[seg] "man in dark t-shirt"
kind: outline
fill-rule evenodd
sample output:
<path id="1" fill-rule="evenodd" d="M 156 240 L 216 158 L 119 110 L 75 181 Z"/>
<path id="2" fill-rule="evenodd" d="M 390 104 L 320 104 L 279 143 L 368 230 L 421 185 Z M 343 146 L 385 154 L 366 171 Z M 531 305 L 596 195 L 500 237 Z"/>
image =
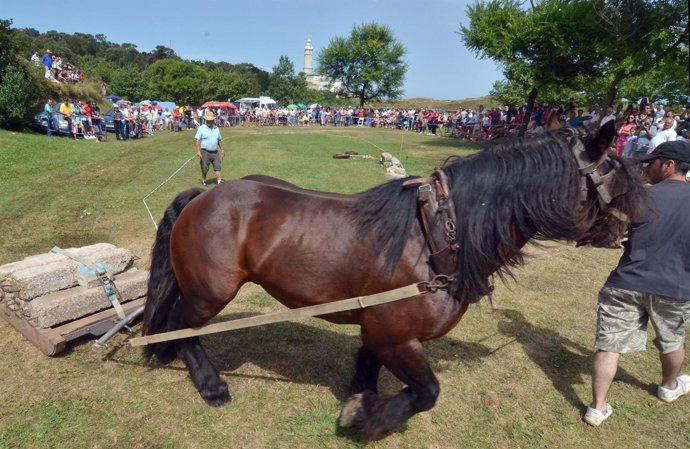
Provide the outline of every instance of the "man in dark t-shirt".
<path id="1" fill-rule="evenodd" d="M 592 364 L 592 386 L 593 400 L 583 418 L 589 425 L 598 426 L 614 412 L 606 399 L 616 372 L 620 354 L 645 350 L 648 321 L 652 322 L 657 336 L 654 342 L 660 354 L 662 380 L 657 389 L 657 397 L 666 402 L 673 401 L 690 392 L 690 375 L 679 375 L 685 359 L 684 345 L 686 328 L 690 321 L 690 217 L 690 186 L 685 177 L 690 168 L 690 142 L 672 141 L 661 144 L 651 153 L 639 159 L 645 164 L 644 172 L 651 185 L 649 191 L 653 205 L 640 222 L 631 224 L 627 246 L 617 266 L 610 275 L 600 293 L 597 308 L 597 333 L 595 346 L 597 350 Z"/>

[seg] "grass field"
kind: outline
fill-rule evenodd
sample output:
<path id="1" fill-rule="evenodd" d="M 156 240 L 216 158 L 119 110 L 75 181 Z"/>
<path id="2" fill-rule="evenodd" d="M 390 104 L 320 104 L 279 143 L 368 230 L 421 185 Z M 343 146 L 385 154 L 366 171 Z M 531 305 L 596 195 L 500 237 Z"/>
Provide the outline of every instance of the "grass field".
<path id="1" fill-rule="evenodd" d="M 0 448 L 359 448 L 686 448 L 690 446 L 690 397 L 668 405 L 653 396 L 659 370 L 656 352 L 650 344 L 647 352 L 624 357 L 609 399 L 617 411 L 600 429 L 589 428 L 580 417 L 590 398 L 590 375 L 597 292 L 621 253 L 550 242 L 545 248 L 531 248 L 528 263 L 516 271 L 516 282 L 497 283 L 492 305 L 485 301 L 473 306 L 450 335 L 425 345 L 443 391 L 434 410 L 413 417 L 404 428 L 380 441 L 364 445 L 353 434 L 339 430 L 335 422 L 353 369 L 353 356 L 359 344 L 357 327 L 334 325 L 315 319 L 297 323 L 284 323 L 205 337 L 201 340 L 233 392 L 234 402 L 221 408 L 210 408 L 201 400 L 181 363 L 153 369 L 142 361 L 140 351 L 127 347 L 125 335 L 116 336 L 107 352 L 93 352 L 89 338 L 78 341 L 57 357 L 48 358 L 0 319 Z M 191 132 L 161 135 L 136 141 L 98 143 L 0 131 L 0 265 L 52 248 L 107 242 L 131 249 L 142 258 L 136 264 L 146 269 L 155 229 L 142 200 L 194 154 Z M 225 179 L 257 173 L 277 176 L 308 188 L 352 193 L 385 181 L 377 160 L 382 150 L 397 155 L 411 174 L 426 175 L 449 155 L 470 151 L 461 142 L 390 130 L 318 128 L 224 129 L 228 153 L 223 165 Z M 199 184 L 198 164 L 193 160 L 147 200 L 156 221 L 177 192 Z M 281 308 L 257 286 L 247 285 L 224 313 L 224 319 Z M 331 154 L 351 150 L 374 156 L 373 160 L 336 160 Z M 384 369 L 380 389 L 391 394 L 402 386 Z"/>

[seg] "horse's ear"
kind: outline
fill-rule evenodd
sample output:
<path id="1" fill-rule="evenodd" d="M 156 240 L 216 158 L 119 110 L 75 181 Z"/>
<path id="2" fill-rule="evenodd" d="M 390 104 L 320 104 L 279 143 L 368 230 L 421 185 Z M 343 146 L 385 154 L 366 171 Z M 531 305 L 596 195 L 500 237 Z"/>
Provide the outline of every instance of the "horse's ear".
<path id="1" fill-rule="evenodd" d="M 596 138 L 594 139 L 595 145 L 598 150 L 599 154 L 602 154 L 609 150 L 616 135 L 615 120 L 609 120 L 603 125 L 599 129 Z"/>
<path id="2" fill-rule="evenodd" d="M 546 124 L 546 128 L 549 129 L 557 129 L 562 127 L 562 125 L 560 124 L 557 112 L 558 111 L 552 110 L 547 120 Z"/>

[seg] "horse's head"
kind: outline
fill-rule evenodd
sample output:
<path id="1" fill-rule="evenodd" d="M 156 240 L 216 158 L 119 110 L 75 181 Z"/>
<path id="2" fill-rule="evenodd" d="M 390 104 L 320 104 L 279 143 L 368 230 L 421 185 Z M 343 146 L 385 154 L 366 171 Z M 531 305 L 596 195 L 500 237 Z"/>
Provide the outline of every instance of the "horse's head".
<path id="1" fill-rule="evenodd" d="M 611 144 L 616 134 L 614 121 L 609 121 L 594 131 L 587 133 L 570 128 L 562 131 L 569 142 L 579 171 L 581 187 L 578 208 L 579 225 L 581 229 L 581 236 L 576 240 L 578 245 L 589 245 L 597 247 L 619 247 L 624 238 L 630 223 L 638 217 L 642 205 L 648 197 L 639 173 L 633 166 L 610 150 Z"/>

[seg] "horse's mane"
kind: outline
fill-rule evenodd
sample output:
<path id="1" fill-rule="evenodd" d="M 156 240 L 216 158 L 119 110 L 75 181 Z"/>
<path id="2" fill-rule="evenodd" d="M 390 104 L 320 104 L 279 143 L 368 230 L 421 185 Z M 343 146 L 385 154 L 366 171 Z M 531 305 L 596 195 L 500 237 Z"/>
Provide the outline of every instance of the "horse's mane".
<path id="1" fill-rule="evenodd" d="M 577 240 L 599 217 L 597 201 L 589 201 L 584 220 L 577 210 L 581 181 L 571 147 L 575 142 L 573 135 L 557 129 L 529 139 L 519 138 L 499 141 L 483 151 L 463 158 L 451 157 L 443 166 L 448 177 L 457 219 L 456 225 L 460 251 L 454 282 L 450 290 L 451 294 L 472 301 L 489 293 L 488 279 L 494 272 L 501 276 L 510 273 L 510 268 L 523 262 L 524 254 L 520 248 L 530 239 Z M 400 179 L 373 188 L 361 194 L 350 212 L 363 233 L 371 233 L 377 249 L 385 254 L 386 264 L 392 271 L 401 255 L 418 212 L 415 186 L 404 187 Z"/>

